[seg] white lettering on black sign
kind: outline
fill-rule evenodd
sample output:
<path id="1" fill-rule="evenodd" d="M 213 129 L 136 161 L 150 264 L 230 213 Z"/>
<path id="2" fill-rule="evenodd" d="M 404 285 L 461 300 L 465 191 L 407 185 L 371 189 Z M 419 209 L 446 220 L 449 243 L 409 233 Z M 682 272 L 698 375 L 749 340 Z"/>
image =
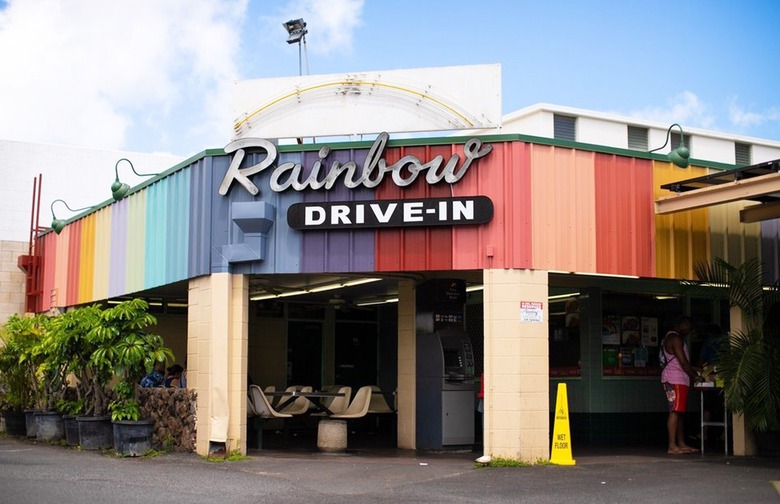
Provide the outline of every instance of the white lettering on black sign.
<path id="1" fill-rule="evenodd" d="M 422 226 L 482 224 L 491 221 L 493 214 L 493 203 L 487 196 L 436 198 L 425 199 L 362 201 L 295 203 L 288 209 L 287 218 L 289 226 L 295 229 L 308 230 L 370 228 Z"/>

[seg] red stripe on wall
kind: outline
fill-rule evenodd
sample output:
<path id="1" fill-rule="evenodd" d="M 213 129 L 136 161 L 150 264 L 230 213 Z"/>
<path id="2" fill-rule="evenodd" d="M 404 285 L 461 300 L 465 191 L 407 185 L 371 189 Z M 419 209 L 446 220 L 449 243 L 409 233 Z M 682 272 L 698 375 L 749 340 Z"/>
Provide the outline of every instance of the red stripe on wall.
<path id="1" fill-rule="evenodd" d="M 40 311 L 48 311 L 51 307 L 51 294 L 55 284 L 56 259 L 57 243 L 57 236 L 53 231 L 37 239 L 37 243 L 42 247 L 43 253 L 43 262 L 40 270 L 43 276 L 43 280 L 39 306 Z"/>
<path id="2" fill-rule="evenodd" d="M 65 306 L 72 306 L 78 303 L 80 269 L 81 243 L 81 230 L 83 219 L 80 219 L 75 222 L 69 224 L 68 247 L 67 284 L 65 298 Z M 92 267 L 92 265 L 87 266 Z"/>
<path id="3" fill-rule="evenodd" d="M 375 270 L 380 271 L 450 270 L 453 258 L 452 229 L 445 227 L 433 227 L 429 228 L 406 228 L 377 230 L 375 237 Z M 432 185 L 426 183 L 424 171 L 412 185 L 401 188 L 387 178 L 376 190 L 376 196 L 378 200 L 393 199 L 406 199 L 447 197 L 452 195 L 449 184 L 443 183 Z M 405 156 L 415 156 L 424 163 L 441 154 L 446 162 L 453 152 L 451 145 L 443 146 L 424 146 L 388 148 L 384 156 L 388 164 L 393 164 Z M 463 146 L 456 146 L 462 152 Z"/>
<path id="4" fill-rule="evenodd" d="M 601 273 L 646 276 L 650 277 L 655 275 L 655 244 L 653 184 L 652 161 L 606 154 L 596 154 L 595 164 L 597 270 Z"/>
<path id="5" fill-rule="evenodd" d="M 473 164 L 468 175 L 453 187 L 456 196 L 480 195 L 488 196 L 494 204 L 494 217 L 488 224 L 479 226 L 462 226 L 454 228 L 454 269 L 529 268 L 531 264 L 531 188 L 530 148 L 529 144 L 518 142 L 492 144 L 492 152 Z"/>

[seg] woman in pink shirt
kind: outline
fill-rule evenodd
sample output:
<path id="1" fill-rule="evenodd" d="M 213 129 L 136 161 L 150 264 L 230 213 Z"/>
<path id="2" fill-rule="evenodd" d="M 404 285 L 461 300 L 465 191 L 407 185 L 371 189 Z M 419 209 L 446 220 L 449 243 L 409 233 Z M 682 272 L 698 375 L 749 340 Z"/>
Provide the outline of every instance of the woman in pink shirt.
<path id="1" fill-rule="evenodd" d="M 673 330 L 667 333 L 661 344 L 661 350 L 664 355 L 666 364 L 662 371 L 661 380 L 666 394 L 669 407 L 669 416 L 667 421 L 668 449 L 668 454 L 685 454 L 698 452 L 699 451 L 685 443 L 684 428 L 684 418 L 687 407 L 687 401 L 691 380 L 697 378 L 697 370 L 691 365 L 685 339 L 692 329 L 691 319 L 687 317 L 680 317 L 676 322 Z"/>

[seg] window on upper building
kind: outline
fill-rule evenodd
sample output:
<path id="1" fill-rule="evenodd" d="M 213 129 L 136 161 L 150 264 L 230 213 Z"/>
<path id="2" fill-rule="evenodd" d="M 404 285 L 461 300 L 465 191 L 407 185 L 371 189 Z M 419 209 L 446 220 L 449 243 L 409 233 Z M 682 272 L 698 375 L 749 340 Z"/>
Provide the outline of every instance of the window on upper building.
<path id="1" fill-rule="evenodd" d="M 751 157 L 751 144 L 748 144 L 735 142 L 735 165 L 748 166 L 752 164 Z"/>
<path id="2" fill-rule="evenodd" d="M 628 148 L 633 150 L 648 151 L 648 128 L 628 125 L 627 130 Z"/>
<path id="3" fill-rule="evenodd" d="M 554 139 L 576 141 L 576 117 L 554 114 Z"/>
<path id="4" fill-rule="evenodd" d="M 681 144 L 681 135 L 678 133 L 672 132 L 670 138 L 671 150 L 678 148 Z M 693 152 L 691 138 L 690 134 L 685 134 L 684 137 L 685 145 L 691 153 Z"/>

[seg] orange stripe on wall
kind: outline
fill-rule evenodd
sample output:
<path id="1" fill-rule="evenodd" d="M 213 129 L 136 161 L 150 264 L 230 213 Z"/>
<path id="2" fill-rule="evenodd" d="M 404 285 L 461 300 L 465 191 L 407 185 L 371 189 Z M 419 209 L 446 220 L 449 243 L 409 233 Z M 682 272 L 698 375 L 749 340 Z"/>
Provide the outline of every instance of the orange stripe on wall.
<path id="1" fill-rule="evenodd" d="M 655 272 L 655 245 L 652 161 L 607 154 L 595 154 L 595 184 L 597 269 L 598 273 L 646 276 L 653 276 Z"/>
<path id="2" fill-rule="evenodd" d="M 67 270 L 67 274 L 65 286 L 65 303 L 61 306 L 71 306 L 78 303 L 79 283 L 79 272 L 81 261 L 81 234 L 83 219 L 67 225 L 65 229 L 69 230 L 68 239 Z"/>
<path id="3" fill-rule="evenodd" d="M 596 271 L 595 215 L 594 162 L 594 153 L 559 147 L 532 145 L 531 160 L 531 177 L 533 241 L 533 269 L 591 272 Z"/>

